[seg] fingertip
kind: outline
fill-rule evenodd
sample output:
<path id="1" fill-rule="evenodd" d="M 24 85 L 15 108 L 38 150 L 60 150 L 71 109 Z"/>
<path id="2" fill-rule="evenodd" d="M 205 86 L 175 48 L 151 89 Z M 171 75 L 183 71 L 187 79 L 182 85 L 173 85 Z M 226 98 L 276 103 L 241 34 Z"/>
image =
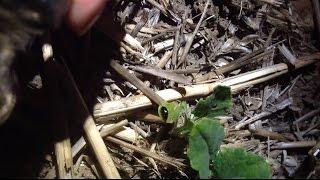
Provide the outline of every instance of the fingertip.
<path id="1" fill-rule="evenodd" d="M 68 10 L 67 17 L 67 22 L 73 31 L 74 31 L 78 34 L 81 35 L 87 31 L 94 23 L 97 19 L 103 10 L 106 2 L 108 1 L 106 0 L 72 0 L 69 11 Z"/>

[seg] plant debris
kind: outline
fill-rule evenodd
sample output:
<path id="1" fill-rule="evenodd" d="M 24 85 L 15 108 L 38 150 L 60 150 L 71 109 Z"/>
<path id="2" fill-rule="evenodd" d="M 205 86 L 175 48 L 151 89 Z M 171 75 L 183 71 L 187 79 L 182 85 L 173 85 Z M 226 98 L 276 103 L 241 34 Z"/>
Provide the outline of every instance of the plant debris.
<path id="1" fill-rule="evenodd" d="M 146 150 L 152 148 L 152 152 L 164 157 L 182 159 L 184 164 L 188 164 L 185 153 L 188 147 L 186 143 L 179 147 L 170 145 L 180 139 L 166 135 L 163 124 L 155 125 L 147 119 L 137 118 L 125 112 L 112 117 L 105 115 L 97 116 L 97 112 L 104 111 L 104 103 L 121 102 L 124 107 L 129 107 L 125 99 L 142 93 L 146 87 L 157 91 L 225 81 L 261 68 L 267 68 L 280 63 L 288 64 L 288 71 L 292 71 L 303 61 L 301 57 L 306 57 L 308 62 L 320 58 L 312 54 L 318 53 L 312 33 L 314 27 L 312 23 L 312 13 L 304 17 L 299 16 L 297 6 L 290 1 L 258 1 L 254 0 L 242 1 L 211 1 L 199 0 L 190 2 L 182 0 L 158 1 L 150 0 L 146 1 L 120 1 L 113 7 L 114 20 L 120 22 L 124 28 L 124 37 L 120 44 L 120 53 L 112 58 L 122 64 L 126 71 L 140 79 L 145 85 L 139 85 L 129 78 L 119 80 L 117 73 L 112 71 L 107 77 L 102 91 L 94 108 L 94 118 L 104 119 L 99 123 L 106 123 L 119 119 L 124 115 L 140 129 L 136 134 L 148 132 L 151 136 L 144 135 L 132 145 Z M 290 145 L 284 143 L 297 143 L 294 147 L 299 148 L 313 147 L 318 131 L 317 117 L 318 107 L 315 96 L 319 84 L 311 78 L 317 78 L 318 73 L 312 75 L 304 70 L 299 73 L 281 76 L 277 81 L 263 81 L 258 85 L 254 83 L 242 86 L 233 97 L 233 108 L 228 114 L 231 118 L 225 121 L 224 126 L 228 134 L 223 143 L 230 146 L 238 144 L 247 150 L 265 157 L 272 168 L 273 177 L 293 177 L 301 163 L 295 162 L 290 162 L 289 157 L 306 158 L 303 154 L 291 150 Z M 132 151 L 125 150 L 129 145 L 121 145 L 119 140 L 109 138 L 113 142 L 119 142 L 120 146 L 112 150 L 114 162 L 118 168 L 124 164 L 131 164 L 131 170 L 120 168 L 122 177 L 139 178 L 196 177 L 194 173 L 182 166 L 170 166 L 171 173 L 162 173 L 170 167 L 150 156 L 148 161 L 145 156 L 138 155 L 136 150 Z M 195 110 L 197 116 L 202 113 L 208 114 L 212 113 L 210 109 L 224 105 L 218 102 L 215 107 L 199 108 Z M 160 116 L 171 122 L 180 116 L 170 114 L 173 109 L 166 105 L 170 115 Z M 175 111 L 184 111 L 186 105 L 181 104 Z M 259 144 L 245 145 L 243 143 L 256 140 Z M 286 149 L 286 154 L 280 153 L 273 155 L 279 149 Z M 128 151 L 127 158 L 116 154 L 115 150 L 122 154 Z M 188 103 L 191 107 L 198 98 L 193 98 Z M 249 129 L 247 135 L 238 135 L 245 129 Z M 169 100 L 163 93 L 158 93 L 165 100 Z M 106 30 L 98 23 L 97 28 Z M 143 102 L 133 97 L 132 101 Z M 206 101 L 200 100 L 197 104 L 202 104 Z M 309 127 L 305 121 L 312 121 Z M 193 91 L 203 91 L 196 87 Z M 146 97 L 154 99 L 152 94 Z M 115 148 L 107 143 L 108 148 Z M 177 151 L 174 156 L 170 151 Z M 159 100 L 158 104 L 162 104 L 163 100 Z M 116 112 L 119 105 L 114 106 Z M 312 72 L 317 72 L 316 67 Z M 172 93 L 167 92 L 168 97 Z M 105 34 L 109 36 L 107 30 Z"/>
<path id="2" fill-rule="evenodd" d="M 53 82 L 61 86 L 59 92 L 51 93 L 50 101 L 56 103 L 42 113 L 60 111 L 54 117 L 67 120 L 63 127 L 68 129 L 65 141 L 58 137 L 52 138 L 56 147 L 47 149 L 46 156 L 54 157 L 42 161 L 41 168 L 36 173 L 39 178 L 69 177 L 76 178 L 98 178 L 109 177 L 136 178 L 206 178 L 210 177 L 231 178 L 314 178 L 319 177 L 319 150 L 318 145 L 320 109 L 320 74 L 318 42 L 314 32 L 319 29 L 319 10 L 310 11 L 313 2 L 308 0 L 294 1 L 270 0 L 231 0 L 223 1 L 201 0 L 159 0 L 129 1 L 117 0 L 110 3 L 90 31 L 81 38 L 70 36 L 65 29 L 51 33 L 52 38 L 51 43 L 55 54 L 57 64 L 62 66 L 55 77 L 48 80 L 48 75 L 39 70 L 21 81 L 25 90 L 21 104 L 18 97 L 18 108 L 10 119 L 23 119 L 24 107 L 36 102 L 36 97 L 51 92 L 47 88 Z M 68 168 L 58 163 L 62 158 L 63 151 L 72 151 L 73 164 L 67 161 Z M 33 110 L 49 106 L 41 99 L 38 105 L 33 104 Z M 62 128 L 54 123 L 56 132 Z M 63 169 L 70 174 L 63 176 Z M 16 65 L 24 67 L 24 63 L 20 62 Z M 4 146 L 12 143 L 6 140 Z M 37 118 L 48 117 L 40 114 Z M 2 103 L 0 96 L 0 116 Z M 66 147 L 58 148 L 59 143 Z M 106 157 L 109 164 L 103 163 Z M 30 58 L 39 59 L 39 55 Z M 37 42 L 34 48 L 39 48 Z M 4 162 L 11 160 L 5 158 Z"/>

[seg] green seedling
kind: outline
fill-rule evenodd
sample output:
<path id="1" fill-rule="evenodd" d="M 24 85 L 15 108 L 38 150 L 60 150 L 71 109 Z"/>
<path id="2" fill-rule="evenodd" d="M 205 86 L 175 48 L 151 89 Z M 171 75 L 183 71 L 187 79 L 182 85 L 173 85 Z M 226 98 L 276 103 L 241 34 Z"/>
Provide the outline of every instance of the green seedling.
<path id="1" fill-rule="evenodd" d="M 198 172 L 200 178 L 205 179 L 214 177 L 217 178 L 270 178 L 271 176 L 270 168 L 266 161 L 262 157 L 246 151 L 242 149 L 230 149 L 226 148 L 221 151 L 220 146 L 225 136 L 224 128 L 215 117 L 222 115 L 232 108 L 232 99 L 230 87 L 222 86 L 218 86 L 211 95 L 204 99 L 200 99 L 193 111 L 186 102 L 176 102 L 166 103 L 159 107 L 158 111 L 160 116 L 168 123 L 173 124 L 173 134 L 188 138 L 188 145 L 187 154 L 192 168 Z"/>

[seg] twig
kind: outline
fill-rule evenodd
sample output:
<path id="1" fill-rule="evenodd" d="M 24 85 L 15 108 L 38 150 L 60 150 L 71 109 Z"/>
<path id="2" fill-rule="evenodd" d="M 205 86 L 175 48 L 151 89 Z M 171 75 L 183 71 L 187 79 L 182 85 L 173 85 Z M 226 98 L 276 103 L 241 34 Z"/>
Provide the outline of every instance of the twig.
<path id="1" fill-rule="evenodd" d="M 163 69 L 169 60 L 172 55 L 172 51 L 168 51 L 166 52 L 165 52 L 161 59 L 159 61 L 157 65 L 155 66 L 160 68 Z"/>
<path id="2" fill-rule="evenodd" d="M 227 72 L 229 72 L 236 69 L 240 68 L 240 67 L 250 63 L 251 62 L 255 59 L 257 59 L 271 52 L 271 51 L 266 51 L 266 49 L 267 48 L 262 48 L 260 49 L 242 57 L 234 61 L 230 62 L 230 63 L 219 68 L 214 71 L 218 74 L 223 74 Z M 262 53 L 264 53 L 258 57 L 257 56 Z M 262 52 L 266 52 L 265 51 L 267 52 L 265 53 Z"/>
<path id="3" fill-rule="evenodd" d="M 126 43 L 120 42 L 120 46 L 123 48 L 129 53 L 133 55 L 137 55 L 138 57 L 142 58 L 142 54 L 137 54 L 140 53 L 134 50 L 130 47 L 125 44 Z"/>
<path id="4" fill-rule="evenodd" d="M 176 167 L 185 167 L 186 165 L 178 161 L 177 161 L 173 158 L 166 156 L 160 156 L 147 150 L 141 148 L 115 138 L 109 136 L 109 137 L 106 138 L 106 140 L 114 143 L 127 148 L 135 151 L 143 155 L 147 156 L 164 163 L 169 164 Z"/>
<path id="5" fill-rule="evenodd" d="M 149 158 L 149 159 L 153 166 L 156 171 L 158 172 L 158 173 L 160 177 L 160 174 L 157 166 L 153 158 Z M 154 153 L 155 152 L 155 148 L 157 144 L 158 143 L 152 143 L 150 148 L 150 152 Z"/>
<path id="6" fill-rule="evenodd" d="M 165 40 L 161 42 L 159 42 L 153 45 L 154 52 L 155 54 L 159 52 L 169 48 L 173 46 L 174 44 L 174 39 L 169 39 Z"/>
<path id="7" fill-rule="evenodd" d="M 129 122 L 129 124 L 131 127 L 133 129 L 139 134 L 143 137 L 145 138 L 149 137 L 149 134 L 147 133 L 135 124 L 131 122 Z"/>
<path id="8" fill-rule="evenodd" d="M 313 117 L 314 116 L 315 116 L 320 113 L 320 108 L 318 108 L 318 109 L 311 111 L 301 117 L 293 122 L 293 124 L 298 124 L 298 123 L 306 120 Z"/>
<path id="9" fill-rule="evenodd" d="M 146 40 L 141 42 L 142 47 L 143 46 L 150 42 L 151 42 L 158 39 L 159 38 L 167 34 L 169 32 L 163 32 L 161 33 L 156 35 Z"/>
<path id="10" fill-rule="evenodd" d="M 126 119 L 124 120 L 123 120 L 117 123 L 112 125 L 112 126 L 104 128 L 106 127 L 103 127 L 100 132 L 101 137 L 105 137 L 116 132 L 124 126 L 128 125 L 128 120 Z"/>
<path id="11" fill-rule="evenodd" d="M 189 79 L 183 75 L 179 74 L 171 73 L 163 70 L 150 67 L 136 66 L 130 66 L 130 68 L 136 71 L 137 71 L 148 74 L 162 78 L 174 81 L 175 82 L 183 84 L 190 84 L 191 82 L 191 80 L 187 80 Z"/>
<path id="12" fill-rule="evenodd" d="M 252 146 L 256 146 L 260 144 L 260 141 L 258 140 L 249 140 L 251 141 L 240 142 L 232 144 L 223 144 L 222 143 L 221 148 L 244 148 Z"/>
<path id="13" fill-rule="evenodd" d="M 160 117 L 159 116 L 155 111 L 147 110 L 143 110 L 145 111 L 138 111 L 133 114 L 130 114 L 130 116 L 128 118 L 130 117 L 131 119 L 136 120 L 148 122 L 155 123 L 160 123 L 162 124 L 166 122 Z M 99 123 L 103 123 L 110 122 L 110 117 L 102 116 L 94 120 Z M 123 115 L 126 116 L 126 114 Z"/>
<path id="14" fill-rule="evenodd" d="M 130 143 L 134 143 L 139 139 L 141 139 L 141 136 L 136 134 L 135 130 L 131 129 L 130 127 L 124 126 L 122 127 L 124 128 L 122 128 L 117 132 L 111 135 L 114 137 Z M 103 127 L 107 127 L 113 125 L 111 124 L 110 125 L 106 125 Z"/>
<path id="15" fill-rule="evenodd" d="M 141 31 L 139 32 L 153 35 L 155 35 L 159 34 L 159 30 L 157 29 L 145 27 L 141 27 L 143 28 L 139 30 Z M 133 24 L 126 24 L 125 27 L 125 29 L 129 29 L 127 30 L 132 31 L 135 27 L 137 25 Z"/>
<path id="16" fill-rule="evenodd" d="M 253 80 L 243 83 L 237 85 L 233 85 L 231 86 L 232 94 L 236 94 L 240 92 L 240 91 L 250 87 L 257 84 L 268 81 L 275 78 L 280 76 L 288 72 L 286 69 L 285 71 L 281 71 L 270 75 L 268 75 L 264 77 Z"/>
<path id="17" fill-rule="evenodd" d="M 286 64 L 282 63 L 275 65 L 266 67 L 249 72 L 241 74 L 231 77 L 227 78 L 223 80 L 224 82 L 223 84 L 228 86 L 240 84 L 249 79 L 251 80 L 268 75 L 270 75 L 273 73 L 279 73 L 278 75 L 288 72 L 288 67 Z M 304 66 L 314 63 L 316 59 L 319 59 L 320 54 L 318 53 L 313 53 L 315 54 L 305 56 L 300 58 L 299 59 L 295 65 L 295 68 L 298 69 Z M 255 78 L 251 78 L 254 74 Z M 306 64 L 305 62 L 310 62 Z"/>
<path id="18" fill-rule="evenodd" d="M 132 156 L 137 162 L 143 166 L 144 166 L 149 169 L 150 169 L 150 166 L 145 163 L 141 160 L 133 155 Z"/>
<path id="19" fill-rule="evenodd" d="M 266 85 L 263 90 L 262 96 L 263 94 L 262 102 L 262 106 L 261 107 L 262 111 L 266 111 L 268 96 L 269 87 L 270 86 Z"/>
<path id="20" fill-rule="evenodd" d="M 275 112 L 270 112 L 266 111 L 259 113 L 261 114 L 256 114 L 256 115 L 243 122 L 239 122 L 235 127 L 236 130 L 238 130 L 243 127 L 258 120 L 273 114 L 273 113 L 277 113 L 276 112 L 285 108 L 291 104 L 292 102 L 293 101 L 289 98 L 281 102 L 276 105 L 275 104 L 276 110 Z"/>
<path id="21" fill-rule="evenodd" d="M 283 4 L 281 0 L 259 0 L 266 3 L 267 3 L 271 5 L 273 5 L 277 7 L 281 7 L 279 6 Z"/>
<path id="22" fill-rule="evenodd" d="M 152 35 L 146 33 L 138 32 L 136 36 L 136 37 L 143 38 L 152 38 Z M 141 45 L 143 46 L 142 43 L 141 41 Z"/>
<path id="23" fill-rule="evenodd" d="M 272 114 L 272 112 L 263 112 L 259 114 L 258 114 L 247 120 L 243 122 L 236 125 L 235 128 L 237 130 L 238 130 L 243 127 L 260 119 L 268 116 Z"/>
<path id="24" fill-rule="evenodd" d="M 118 131 L 119 129 L 128 124 L 128 120 L 123 120 L 109 127 L 105 128 L 103 128 L 100 132 L 101 137 L 104 137 L 114 133 Z M 86 144 L 84 137 L 82 137 L 73 145 L 72 150 L 72 157 L 74 158 L 81 150 Z"/>
<path id="25" fill-rule="evenodd" d="M 85 148 L 86 142 L 84 138 L 85 137 L 81 137 L 72 147 L 72 156 L 73 158 L 77 156 L 77 155 L 83 148 L 84 146 Z"/>
<path id="26" fill-rule="evenodd" d="M 295 85 L 300 78 L 301 78 L 302 74 L 301 74 L 297 76 L 292 82 L 288 90 L 288 94 L 287 92 L 288 96 L 292 97 L 291 96 L 291 93 L 294 86 L 295 88 Z M 282 96 L 282 91 L 279 95 L 279 98 L 281 94 Z M 285 92 L 284 90 L 283 94 Z"/>
<path id="27" fill-rule="evenodd" d="M 278 48 L 282 55 L 285 56 L 288 62 L 293 65 L 296 63 L 297 59 L 287 47 L 283 44 L 282 45 L 278 45 Z"/>
<path id="28" fill-rule="evenodd" d="M 190 49 L 194 39 L 199 29 L 206 14 L 208 9 L 209 3 L 210 5 L 210 0 L 207 0 L 206 4 L 200 19 L 193 33 L 189 39 L 188 39 L 184 48 L 184 50 L 178 63 L 177 66 L 178 68 L 183 62 L 184 64 L 187 55 Z"/>
<path id="29" fill-rule="evenodd" d="M 179 42 L 180 34 L 181 26 L 183 25 L 179 25 L 175 35 L 173 48 L 172 53 L 172 61 L 171 61 L 174 68 L 175 70 L 177 63 L 177 57 L 180 43 Z"/>
<path id="30" fill-rule="evenodd" d="M 214 71 L 210 71 L 212 72 L 208 72 L 199 77 L 198 76 L 195 80 L 194 78 L 194 82 L 198 84 L 202 84 L 207 82 L 211 82 L 215 80 L 216 79 L 218 79 L 218 76 L 216 72 Z"/>
<path id="31" fill-rule="evenodd" d="M 316 141 L 299 141 L 295 142 L 284 142 L 276 143 L 275 146 L 271 147 L 271 150 L 280 149 L 287 149 L 304 148 L 311 148 L 316 145 Z"/>
<path id="32" fill-rule="evenodd" d="M 156 123 L 165 123 L 165 122 L 161 117 L 160 118 L 158 114 L 153 112 L 149 110 L 144 110 L 146 111 L 139 111 L 134 114 L 135 115 L 130 116 L 134 119 L 141 121 Z"/>
<path id="33" fill-rule="evenodd" d="M 198 68 L 189 68 L 185 69 L 181 69 L 167 70 L 163 70 L 166 72 L 180 74 L 188 74 L 197 73 L 201 70 Z"/>
<path id="34" fill-rule="evenodd" d="M 67 178 L 72 178 L 73 174 L 72 170 L 73 168 L 73 163 L 72 159 L 71 150 L 70 138 L 66 138 L 61 141 L 55 143 L 54 146 L 57 164 L 57 171 L 58 177 L 62 179 Z"/>
<path id="35" fill-rule="evenodd" d="M 124 43 L 125 42 L 131 46 L 131 48 L 133 48 L 140 51 L 141 52 L 145 51 L 144 50 L 144 49 L 139 41 L 138 41 L 133 37 L 129 34 L 125 34 L 124 38 L 123 39 Z"/>
<path id="36" fill-rule="evenodd" d="M 241 138 L 249 136 L 251 136 L 251 132 L 248 130 L 239 130 L 235 131 L 229 131 L 226 136 L 227 137 L 235 136 Z"/>
<path id="37" fill-rule="evenodd" d="M 161 105 L 166 101 L 164 100 L 157 94 L 144 84 L 142 81 L 132 74 L 131 74 L 119 64 L 115 61 L 113 59 L 110 63 L 110 66 L 121 75 L 121 76 L 127 80 L 135 86 L 140 90 L 148 97 L 153 100 L 156 104 Z"/>
<path id="38" fill-rule="evenodd" d="M 255 129 L 249 128 L 249 131 L 254 134 L 254 135 L 263 137 L 268 138 L 276 140 L 287 142 L 289 140 L 286 137 L 278 133 L 270 131 L 263 129 Z"/>
<path id="39" fill-rule="evenodd" d="M 167 29 L 158 29 L 154 28 L 142 27 L 142 30 L 141 28 L 140 32 L 150 34 L 156 35 L 160 33 L 167 32 L 171 32 L 176 31 L 177 28 L 175 27 Z M 136 25 L 134 24 L 126 24 L 125 27 L 127 29 L 132 30 L 134 29 Z"/>

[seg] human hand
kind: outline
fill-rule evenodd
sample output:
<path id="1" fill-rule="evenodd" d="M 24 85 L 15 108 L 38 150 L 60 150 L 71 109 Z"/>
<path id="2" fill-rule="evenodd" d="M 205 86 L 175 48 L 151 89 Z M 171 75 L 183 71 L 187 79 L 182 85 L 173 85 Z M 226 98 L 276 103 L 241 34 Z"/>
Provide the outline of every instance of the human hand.
<path id="1" fill-rule="evenodd" d="M 98 19 L 104 8 L 106 3 L 109 0 L 72 0 L 71 3 L 70 7 L 67 13 L 66 19 L 71 29 L 75 32 L 80 35 L 84 34 L 95 22 Z"/>

